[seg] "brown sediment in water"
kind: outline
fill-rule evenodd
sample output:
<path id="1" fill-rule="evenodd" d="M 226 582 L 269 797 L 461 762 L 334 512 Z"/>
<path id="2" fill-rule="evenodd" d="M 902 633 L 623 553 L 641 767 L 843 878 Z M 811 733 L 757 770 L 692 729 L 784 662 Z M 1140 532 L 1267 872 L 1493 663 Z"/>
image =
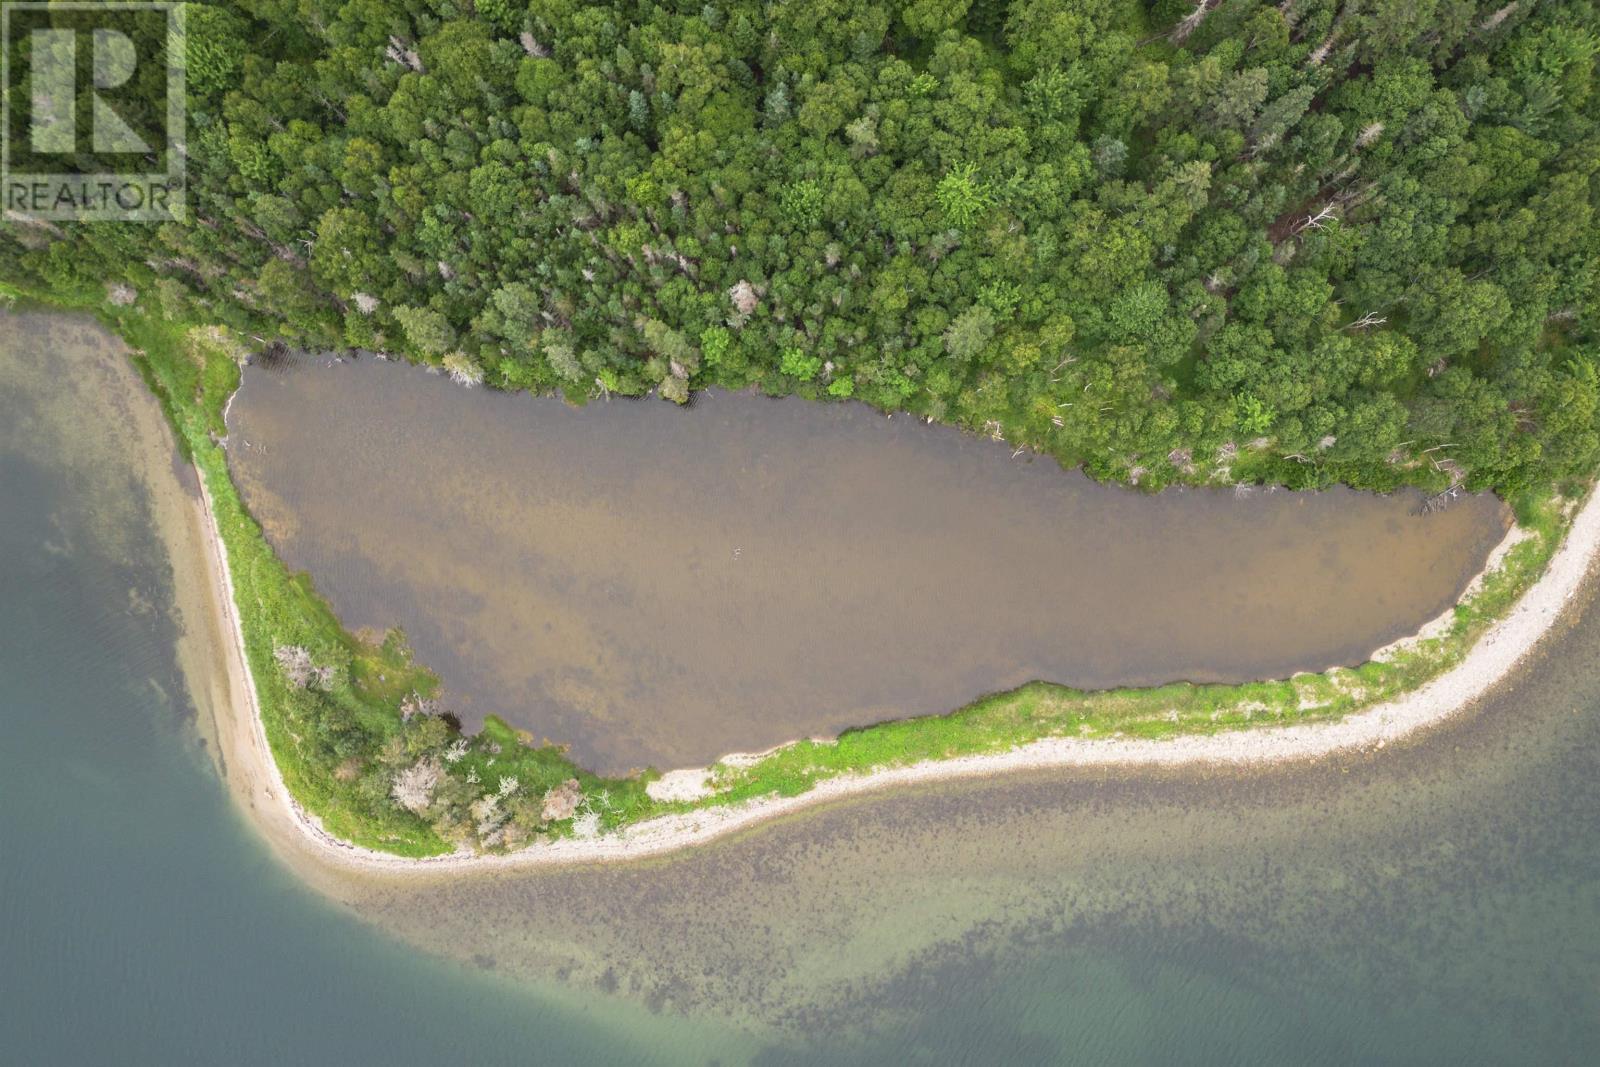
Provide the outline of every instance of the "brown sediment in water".
<path id="1" fill-rule="evenodd" d="M 637 859 L 667 853 L 814 805 L 891 786 L 919 784 L 1012 771 L 1094 767 L 1208 767 L 1258 765 L 1319 758 L 1335 753 L 1375 748 L 1446 719 L 1492 688 L 1532 649 L 1581 586 L 1600 538 L 1600 504 L 1593 498 L 1576 514 L 1566 539 L 1546 571 L 1507 616 L 1488 629 L 1462 663 L 1416 691 L 1336 722 L 1147 741 L 1049 739 L 1027 744 L 1003 754 L 965 757 L 830 778 L 799 797 L 766 798 L 739 805 L 658 818 L 597 839 L 563 839 L 505 856 L 457 856 L 420 860 L 403 859 L 354 847 L 330 837 L 297 807 L 278 779 L 255 713 L 253 684 L 243 664 L 236 618 L 229 612 L 222 621 L 231 629 L 237 686 L 249 699 L 254 730 L 243 737 L 245 758 L 264 765 L 269 773 L 260 776 L 259 797 L 278 823 L 299 829 L 303 844 L 330 866 L 424 873 L 469 870 L 487 871 Z M 205 542 L 220 585 L 228 585 L 226 551 L 212 528 Z M 202 519 L 210 523 L 209 509 L 201 509 Z"/>
<path id="2" fill-rule="evenodd" d="M 1005 753 L 959 757 L 828 778 L 798 796 L 761 798 L 744 803 L 654 818 L 609 834 L 588 839 L 564 838 L 503 855 L 460 855 L 413 860 L 361 848 L 336 839 L 298 807 L 282 783 L 263 734 L 253 681 L 244 665 L 242 638 L 229 594 L 222 625 L 232 631 L 229 682 L 248 697 L 242 713 L 256 725 L 246 736 L 232 730 L 241 761 L 257 765 L 251 776 L 274 821 L 296 827 L 324 861 L 335 865 L 418 872 L 508 869 L 641 859 L 704 843 L 767 820 L 843 798 L 889 788 L 1020 771 L 1084 767 L 1150 768 L 1248 766 L 1318 759 L 1347 751 L 1376 749 L 1450 718 L 1492 689 L 1528 655 L 1580 591 L 1600 545 L 1600 495 L 1592 495 L 1575 516 L 1564 541 L 1545 572 L 1506 615 L 1483 634 L 1461 663 L 1414 691 L 1333 722 L 1188 735 L 1161 740 L 1079 740 L 1056 737 L 1023 744 Z M 225 548 L 210 524 L 205 542 L 219 584 L 231 591 Z"/>
<path id="3" fill-rule="evenodd" d="M 1506 528 L 1506 509 L 1491 496 L 1468 497 L 1441 514 L 1417 515 L 1417 494 L 1171 491 L 1154 496 L 1103 485 L 1001 444 L 865 408 L 710 392 L 686 412 L 656 401 L 597 403 L 578 411 L 554 400 L 462 390 L 418 368 L 367 359 L 341 363 L 302 357 L 274 370 L 251 367 L 229 415 L 231 466 L 245 500 L 289 565 L 306 570 L 352 627 L 400 626 L 470 728 L 492 711 L 539 737 L 570 744 L 576 762 L 612 774 L 637 766 L 680 767 L 883 720 L 941 711 L 1040 678 L 1088 689 L 1252 680 L 1357 663 L 1452 604 Z"/>
<path id="4" fill-rule="evenodd" d="M 1336 724 L 1256 731 L 1162 742 L 1042 742 L 1001 756 L 972 758 L 837 779 L 801 797 L 657 821 L 611 838 L 572 842 L 513 856 L 410 861 L 361 852 L 323 834 L 293 805 L 266 746 L 253 701 L 253 684 L 243 662 L 224 556 L 204 500 L 184 466 L 172 473 L 173 442 L 155 404 L 143 395 L 116 345 L 90 326 L 81 327 L 104 342 L 86 349 L 94 359 L 55 369 L 72 376 L 72 389 L 92 391 L 114 410 L 119 452 L 140 457 L 139 479 L 173 555 L 177 599 L 185 624 L 182 660 L 198 705 L 211 712 L 209 730 L 230 787 L 274 846 L 314 883 L 336 888 L 355 870 L 386 878 L 458 877 L 463 869 L 492 873 L 662 854 L 812 806 L 893 785 L 930 784 L 956 778 L 1053 769 L 1057 775 L 1087 768 L 1210 768 L 1268 764 L 1377 747 L 1457 712 L 1511 669 L 1553 623 L 1579 584 L 1597 540 L 1600 516 L 1593 499 L 1577 513 L 1566 542 L 1543 577 L 1506 619 L 1485 635 L 1466 662 L 1417 693 Z M 106 471 L 107 463 L 84 463 L 86 471 Z M 55 344 L 68 352 L 75 333 Z"/>

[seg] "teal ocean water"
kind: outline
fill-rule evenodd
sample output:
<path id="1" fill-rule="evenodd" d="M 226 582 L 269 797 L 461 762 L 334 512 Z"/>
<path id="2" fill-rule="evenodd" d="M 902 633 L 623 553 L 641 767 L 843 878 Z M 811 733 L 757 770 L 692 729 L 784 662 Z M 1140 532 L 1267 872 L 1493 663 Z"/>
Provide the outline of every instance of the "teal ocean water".
<path id="1" fill-rule="evenodd" d="M 178 666 L 173 568 L 143 478 L 124 449 L 94 444 L 139 397 L 106 398 L 91 390 L 59 347 L 95 341 L 42 328 L 0 334 L 0 1062 L 21 1064 L 556 1063 L 1582 1063 L 1600 1053 L 1600 613 L 1561 631 L 1516 683 L 1461 723 L 1376 756 L 1264 774 L 1119 778 L 1061 775 L 951 786 L 827 808 L 679 858 L 636 866 L 416 885 L 351 883 L 318 893 L 276 857 L 230 798 Z"/>

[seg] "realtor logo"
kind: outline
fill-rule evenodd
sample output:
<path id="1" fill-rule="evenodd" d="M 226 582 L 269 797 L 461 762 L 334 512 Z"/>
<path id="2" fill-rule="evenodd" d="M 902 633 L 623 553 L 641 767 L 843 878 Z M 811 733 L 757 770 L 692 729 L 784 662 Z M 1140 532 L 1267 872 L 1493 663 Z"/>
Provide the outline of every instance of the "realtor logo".
<path id="1" fill-rule="evenodd" d="M 185 68 L 184 5 L 180 3 L 18 2 L 0 0 L 0 108 L 3 112 L 3 136 L 0 140 L 0 195 L 6 216 L 56 221 L 121 221 L 160 222 L 185 219 Z"/>

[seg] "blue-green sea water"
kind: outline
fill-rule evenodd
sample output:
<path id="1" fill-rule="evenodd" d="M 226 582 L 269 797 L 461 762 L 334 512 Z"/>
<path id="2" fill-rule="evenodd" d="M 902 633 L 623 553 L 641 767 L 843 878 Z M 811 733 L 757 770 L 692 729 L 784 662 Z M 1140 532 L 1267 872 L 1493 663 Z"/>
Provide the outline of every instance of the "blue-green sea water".
<path id="1" fill-rule="evenodd" d="M 311 887 L 277 858 L 230 798 L 178 666 L 173 571 L 196 561 L 168 559 L 143 477 L 125 449 L 95 446 L 143 396 L 102 397 L 138 379 L 106 372 L 88 384 L 83 362 L 118 358 L 92 331 L 0 318 L 0 1062 L 21 1064 L 568 1063 L 1588 1063 L 1600 1056 L 1600 612 L 1562 629 L 1511 686 L 1459 723 L 1382 753 L 1262 774 L 1054 775 L 942 787 L 824 808 L 673 859 L 626 867 L 389 884 L 352 878 Z"/>

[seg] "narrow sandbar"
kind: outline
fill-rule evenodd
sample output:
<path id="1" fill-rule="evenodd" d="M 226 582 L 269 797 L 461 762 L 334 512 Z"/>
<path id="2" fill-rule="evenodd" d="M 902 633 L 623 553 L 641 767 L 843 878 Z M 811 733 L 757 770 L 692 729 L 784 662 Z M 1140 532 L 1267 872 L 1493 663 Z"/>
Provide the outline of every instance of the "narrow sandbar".
<path id="1" fill-rule="evenodd" d="M 652 818 L 619 831 L 590 838 L 563 838 L 505 854 L 458 854 L 420 859 L 399 857 L 352 845 L 329 834 L 290 796 L 268 747 L 254 681 L 247 667 L 228 559 L 201 475 L 202 491 L 196 502 L 208 567 L 218 592 L 216 623 L 224 634 L 233 723 L 219 731 L 227 758 L 254 814 L 279 828 L 292 827 L 320 861 L 394 873 L 501 869 L 642 859 L 707 842 L 766 820 L 845 797 L 898 786 L 1019 771 L 1079 767 L 1159 768 L 1254 765 L 1317 759 L 1351 751 L 1375 749 L 1444 721 L 1466 709 L 1510 674 L 1552 628 L 1585 582 L 1600 544 L 1600 494 L 1591 493 L 1575 514 L 1544 572 L 1505 615 L 1485 630 L 1461 662 L 1413 691 L 1331 722 L 1245 729 L 1156 740 L 1050 738 L 1023 744 L 1007 752 L 930 761 L 827 778 L 805 793 Z"/>

